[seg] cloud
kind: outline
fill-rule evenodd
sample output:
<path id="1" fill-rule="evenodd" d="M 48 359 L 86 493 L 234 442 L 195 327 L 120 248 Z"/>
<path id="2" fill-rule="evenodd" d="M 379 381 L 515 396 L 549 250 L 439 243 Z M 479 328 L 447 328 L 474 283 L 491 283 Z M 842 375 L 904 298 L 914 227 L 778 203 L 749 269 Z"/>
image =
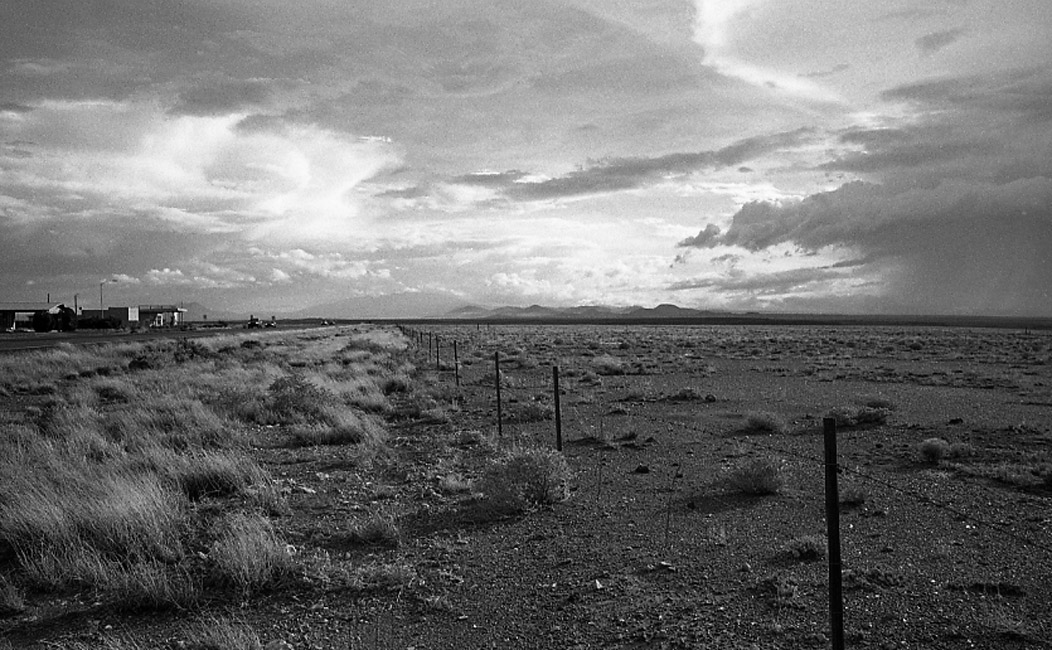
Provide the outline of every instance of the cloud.
<path id="1" fill-rule="evenodd" d="M 175 230 L 211 233 L 233 232 L 251 240 L 344 241 L 354 235 L 362 201 L 351 190 L 400 160 L 396 150 L 386 141 L 364 139 L 306 126 L 277 125 L 249 130 L 238 129 L 242 115 L 165 115 L 158 106 L 105 101 L 85 102 L 51 102 L 42 103 L 29 113 L 5 120 L 0 113 L 0 140 L 32 141 L 31 156 L 0 158 L 0 180 L 4 194 L 28 204 L 12 218 L 23 223 L 43 226 L 51 219 L 86 219 L 101 223 L 132 215 Z"/>
<path id="2" fill-rule="evenodd" d="M 710 248 L 719 243 L 719 237 L 721 233 L 721 229 L 714 224 L 709 224 L 695 236 L 685 239 L 679 242 L 676 246 L 685 247 Z"/>
<path id="3" fill-rule="evenodd" d="M 841 72 L 851 69 L 851 64 L 841 63 L 827 69 L 803 74 L 799 75 L 805 78 L 822 78 L 832 76 Z"/>
<path id="4" fill-rule="evenodd" d="M 252 79 L 243 80 L 233 79 L 225 79 L 206 82 L 188 89 L 179 94 L 177 103 L 170 111 L 175 114 L 195 115 L 199 116 L 220 115 L 245 112 L 246 109 L 258 107 L 266 103 L 272 94 L 268 80 Z"/>
<path id="5" fill-rule="evenodd" d="M 680 281 L 669 285 L 671 291 L 680 291 L 700 289 L 710 289 L 720 293 L 747 295 L 751 297 L 759 296 L 781 295 L 806 289 L 813 290 L 817 289 L 816 285 L 826 283 L 831 280 L 839 280 L 844 276 L 829 268 L 800 268 L 769 273 L 752 274 L 732 273 L 729 276 Z"/>
<path id="6" fill-rule="evenodd" d="M 528 201 L 547 200 L 631 190 L 657 182 L 669 176 L 690 174 L 702 170 L 730 167 L 775 151 L 800 146 L 813 140 L 816 132 L 808 127 L 791 131 L 743 139 L 717 150 L 685 153 L 676 153 L 647 158 L 642 157 L 618 158 L 593 163 L 588 167 L 554 178 L 534 180 L 519 171 L 472 174 L 454 178 L 450 182 L 499 189 L 508 199 Z"/>
<path id="7" fill-rule="evenodd" d="M 810 252 L 832 247 L 856 251 L 859 256 L 832 266 L 837 268 L 866 270 L 878 267 L 886 272 L 886 296 L 914 310 L 953 313 L 991 312 L 1013 314 L 1052 314 L 1052 298 L 1048 293 L 1052 283 L 1052 179 L 1036 178 L 1001 185 L 965 183 L 947 181 L 934 188 L 899 191 L 887 186 L 857 182 L 795 202 L 746 204 L 734 217 L 730 227 L 717 243 L 757 252 L 788 242 Z"/>
<path id="8" fill-rule="evenodd" d="M 842 101 L 838 94 L 804 77 L 775 69 L 752 64 L 739 58 L 734 49 L 733 37 L 742 31 L 742 24 L 765 4 L 765 0 L 694 0 L 696 9 L 694 28 L 694 39 L 704 50 L 703 62 L 725 75 L 739 79 L 753 85 L 815 102 L 838 103 Z"/>
<path id="9" fill-rule="evenodd" d="M 867 178 L 801 199 L 745 203 L 721 235 L 711 226 L 683 242 L 682 246 L 735 246 L 759 254 L 781 246 L 794 246 L 801 252 L 840 251 L 844 259 L 825 268 L 880 287 L 880 302 L 869 305 L 915 312 L 1025 314 L 1052 315 L 1052 109 L 1052 78 L 1044 71 L 1026 70 L 1001 74 L 940 79 L 891 89 L 883 97 L 907 106 L 907 117 L 887 128 L 858 128 L 841 133 L 841 143 L 853 149 L 824 165 L 825 169 L 855 172 Z"/>
<path id="10" fill-rule="evenodd" d="M 965 34 L 965 30 L 959 28 L 955 29 L 945 30 L 930 33 L 917 39 L 915 43 L 922 55 L 929 56 L 959 40 Z"/>

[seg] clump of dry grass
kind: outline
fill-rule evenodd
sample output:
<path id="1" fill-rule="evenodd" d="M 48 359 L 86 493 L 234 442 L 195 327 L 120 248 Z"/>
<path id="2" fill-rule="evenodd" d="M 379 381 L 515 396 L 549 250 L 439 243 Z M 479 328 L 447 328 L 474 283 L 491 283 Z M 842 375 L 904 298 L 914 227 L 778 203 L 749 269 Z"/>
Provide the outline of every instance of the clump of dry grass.
<path id="1" fill-rule="evenodd" d="M 732 470 L 727 476 L 726 480 L 728 485 L 734 490 L 743 494 L 759 496 L 776 494 L 784 487 L 785 481 L 784 461 L 774 458 L 754 458 L 743 463 Z"/>
<path id="2" fill-rule="evenodd" d="M 294 557 L 269 520 L 259 514 L 233 513 L 219 523 L 215 542 L 211 546 L 208 556 L 215 568 L 215 576 L 221 582 L 233 585 L 247 593 L 252 593 L 272 585 L 292 572 L 295 567 Z"/>
<path id="3" fill-rule="evenodd" d="M 378 511 L 362 519 L 352 522 L 347 533 L 347 539 L 350 543 L 362 545 L 394 547 L 399 545 L 401 533 L 395 519 L 388 513 Z"/>

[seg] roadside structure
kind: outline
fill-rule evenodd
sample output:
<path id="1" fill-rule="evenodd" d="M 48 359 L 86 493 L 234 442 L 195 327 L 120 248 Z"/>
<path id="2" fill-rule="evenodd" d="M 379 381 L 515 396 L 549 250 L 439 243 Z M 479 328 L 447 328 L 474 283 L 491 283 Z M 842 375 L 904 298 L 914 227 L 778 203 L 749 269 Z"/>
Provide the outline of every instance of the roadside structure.
<path id="1" fill-rule="evenodd" d="M 138 325 L 140 320 L 140 312 L 138 307 L 108 307 L 104 310 L 84 308 L 80 310 L 79 318 L 86 319 L 112 320 L 118 323 L 120 327 L 127 328 Z"/>
<path id="2" fill-rule="evenodd" d="M 183 321 L 183 316 L 187 311 L 187 309 L 172 305 L 139 305 L 138 310 L 139 322 L 141 326 L 148 327 L 175 327 L 181 325 Z"/>
<path id="3" fill-rule="evenodd" d="M 44 312 L 53 316 L 58 316 L 65 307 L 64 303 L 52 302 L 0 302 L 0 330 L 33 329 L 32 322 L 35 313 Z"/>

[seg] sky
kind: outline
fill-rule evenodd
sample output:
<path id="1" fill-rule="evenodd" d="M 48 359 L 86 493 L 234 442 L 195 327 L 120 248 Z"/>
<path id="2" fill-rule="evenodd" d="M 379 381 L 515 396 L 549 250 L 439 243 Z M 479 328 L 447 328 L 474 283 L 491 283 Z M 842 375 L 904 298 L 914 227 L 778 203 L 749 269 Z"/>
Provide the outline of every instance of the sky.
<path id="1" fill-rule="evenodd" d="M 676 305 L 704 309 L 804 312 L 1052 316 L 1052 1 L 1035 0 L 356 0 L 6 0 L 0 4 L 0 301 L 52 299 L 89 306 L 154 303 L 201 303 L 216 311 L 354 316 L 432 316 L 462 305 Z"/>

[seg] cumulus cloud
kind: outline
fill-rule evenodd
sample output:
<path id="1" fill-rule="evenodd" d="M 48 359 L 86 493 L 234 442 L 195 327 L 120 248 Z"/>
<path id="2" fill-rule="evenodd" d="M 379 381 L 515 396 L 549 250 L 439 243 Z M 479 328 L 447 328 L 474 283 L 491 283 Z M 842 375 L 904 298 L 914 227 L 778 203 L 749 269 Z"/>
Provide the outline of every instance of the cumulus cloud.
<path id="1" fill-rule="evenodd" d="M 714 224 L 707 224 L 696 236 L 684 239 L 677 244 L 677 246 L 686 247 L 711 248 L 719 243 L 719 237 L 721 233 L 721 229 Z"/>
<path id="2" fill-rule="evenodd" d="M 156 106 L 105 101 L 83 102 L 49 102 L 40 103 L 31 113 L 5 119 L 0 113 L 0 140 L 32 142 L 25 155 L 16 158 L 0 156 L 0 181 L 7 196 L 31 204 L 15 218 L 42 226 L 49 218 L 105 220 L 131 215 L 184 231 L 238 233 L 253 240 L 340 241 L 354 235 L 361 201 L 351 190 L 399 160 L 389 142 L 357 138 L 307 126 L 279 126 L 269 129 L 237 129 L 241 115 L 203 116 L 167 116 Z"/>

